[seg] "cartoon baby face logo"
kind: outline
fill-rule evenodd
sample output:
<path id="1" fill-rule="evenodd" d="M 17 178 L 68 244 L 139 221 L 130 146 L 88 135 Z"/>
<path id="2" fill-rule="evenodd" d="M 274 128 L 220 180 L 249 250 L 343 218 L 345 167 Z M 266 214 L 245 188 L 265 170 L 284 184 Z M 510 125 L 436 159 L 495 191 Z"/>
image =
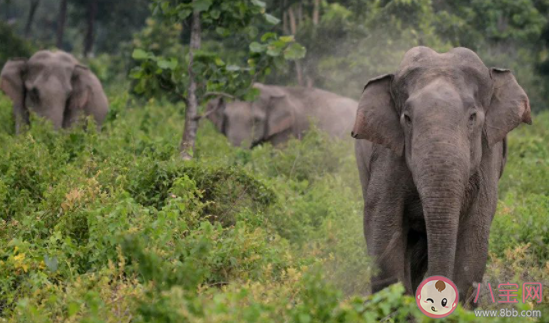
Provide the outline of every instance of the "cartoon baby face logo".
<path id="1" fill-rule="evenodd" d="M 454 283 L 448 278 L 441 276 L 433 276 L 426 279 L 421 283 L 416 292 L 416 301 L 419 308 L 424 314 L 432 318 L 442 318 L 451 314 L 456 308 L 459 298 L 459 293 Z"/>

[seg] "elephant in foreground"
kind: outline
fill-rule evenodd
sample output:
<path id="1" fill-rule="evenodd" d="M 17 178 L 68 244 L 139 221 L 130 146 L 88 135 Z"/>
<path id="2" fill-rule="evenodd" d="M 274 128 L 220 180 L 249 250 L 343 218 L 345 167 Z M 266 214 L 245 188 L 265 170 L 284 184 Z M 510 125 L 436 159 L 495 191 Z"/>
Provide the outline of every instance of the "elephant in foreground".
<path id="1" fill-rule="evenodd" d="M 364 231 L 369 254 L 375 261 L 379 271 L 371 280 L 372 293 L 400 280 L 409 294 L 413 294 L 425 276 L 441 275 L 453 280 L 459 291 L 460 302 L 471 305 L 477 283 L 482 281 L 487 259 L 490 226 L 495 213 L 498 195 L 497 185 L 505 166 L 507 154 L 506 135 L 522 123 L 531 124 L 531 113 L 528 97 L 509 70 L 486 67 L 477 54 L 467 48 L 455 48 L 441 55 L 428 47 L 414 47 L 406 53 L 396 73 L 373 78 L 367 84 L 360 99 L 352 136 L 356 139 L 355 150 L 364 197 Z"/>
<path id="2" fill-rule="evenodd" d="M 268 142 L 277 145 L 285 142 L 292 137 L 301 138 L 308 129 L 312 120 L 318 127 L 332 136 L 342 138 L 348 136 L 351 132 L 358 102 L 320 89 L 276 86 L 256 83 L 254 87 L 260 90 L 261 94 L 254 102 L 245 102 L 241 101 L 227 102 L 222 98 L 215 99 L 210 101 L 207 108 L 208 117 L 220 132 L 224 134 L 234 146 L 240 146 L 253 147 L 264 142 Z"/>
<path id="3" fill-rule="evenodd" d="M 0 77 L 0 87 L 12 101 L 16 127 L 16 133 L 20 133 L 25 125 L 29 125 L 29 110 L 34 112 L 39 116 L 49 119 L 56 129 L 69 127 L 84 115 L 92 115 L 99 129 L 108 113 L 108 101 L 101 84 L 97 77 L 87 68 L 83 66 L 71 55 L 62 51 L 43 51 L 36 52 L 30 59 L 16 59 L 8 61 L 3 68 Z"/>

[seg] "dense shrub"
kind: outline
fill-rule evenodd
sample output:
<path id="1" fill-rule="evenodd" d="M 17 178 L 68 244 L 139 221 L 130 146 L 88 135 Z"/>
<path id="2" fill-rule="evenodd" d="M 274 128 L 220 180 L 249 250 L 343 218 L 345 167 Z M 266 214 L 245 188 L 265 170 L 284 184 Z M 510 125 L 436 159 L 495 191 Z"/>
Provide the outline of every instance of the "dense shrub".
<path id="1" fill-rule="evenodd" d="M 290 141 L 282 150 L 266 144 L 250 151 L 232 147 L 208 121 L 202 122 L 198 136 L 196 159 L 190 162 L 179 161 L 176 150 L 183 123 L 182 106 L 152 100 L 140 108 L 125 92 L 111 97 L 111 112 L 102 132 L 97 133 L 91 121 L 87 127 L 55 132 L 47 122 L 33 118 L 31 129 L 23 135 L 13 136 L 11 103 L 0 95 L 0 263 L 0 316 L 8 322 L 379 322 L 403 322 L 414 316 L 417 322 L 432 322 L 418 312 L 413 298 L 403 295 L 403 286 L 396 285 L 370 297 L 368 281 L 375 269 L 367 256 L 362 230 L 362 199 L 351 142 L 331 140 L 315 129 L 301 141 Z M 548 205 L 546 164 L 547 114 L 536 116 L 534 127 L 524 127 L 510 136 L 508 164 L 501 185 L 501 199 L 493 225 L 487 280 L 547 281 Z M 458 308 L 448 322 L 482 322 L 471 312 Z M 498 308 L 484 301 L 481 307 Z M 498 322 L 517 322 L 503 319 Z"/>
<path id="2" fill-rule="evenodd" d="M 26 41 L 18 36 L 14 33 L 12 28 L 2 21 L 0 21 L 0 44 L 3 44 L 0 47 L 0 69 L 11 58 L 23 57 L 27 58 L 31 56 L 33 52 L 32 46 Z"/>

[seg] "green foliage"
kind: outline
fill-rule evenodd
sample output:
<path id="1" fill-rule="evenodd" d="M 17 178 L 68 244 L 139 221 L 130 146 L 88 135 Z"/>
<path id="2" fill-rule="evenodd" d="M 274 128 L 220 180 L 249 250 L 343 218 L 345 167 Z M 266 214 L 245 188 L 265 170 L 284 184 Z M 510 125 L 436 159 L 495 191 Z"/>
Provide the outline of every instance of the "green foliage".
<path id="1" fill-rule="evenodd" d="M 532 72 L 547 53 L 535 41 L 546 23 L 547 1 L 381 1 L 359 0 L 321 1 L 319 24 L 312 22 L 312 1 L 286 1 L 302 14 L 295 37 L 286 35 L 279 1 L 153 0 L 155 14 L 133 38 L 132 44 L 109 44 L 105 26 L 133 25 L 116 36 L 128 40 L 130 32 L 139 30 L 137 21 L 145 5 L 139 0 L 139 9 L 100 1 L 98 48 L 121 55 L 102 54 L 85 61 L 106 85 L 112 107 L 102 132 L 97 133 L 91 120 L 86 127 L 55 132 L 50 124 L 33 116 L 31 130 L 15 137 L 11 103 L 0 92 L 0 322 L 402 322 L 435 322 L 419 312 L 414 301 L 399 284 L 369 296 L 369 279 L 377 270 L 367 255 L 363 236 L 362 197 L 351 142 L 331 139 L 314 127 L 302 141 L 292 140 L 280 149 L 267 144 L 248 150 L 232 147 L 208 120 L 201 121 L 194 161 L 181 162 L 176 151 L 184 119 L 181 99 L 187 92 L 189 18 L 194 8 L 200 11 L 204 39 L 201 50 L 196 52 L 193 70 L 198 76 L 198 95 L 220 90 L 250 101 L 257 93 L 248 90 L 252 81 L 264 78 L 282 83 L 295 83 L 291 61 L 299 61 L 316 85 L 350 96 L 357 96 L 367 78 L 394 70 L 406 50 L 415 45 L 429 45 L 441 52 L 459 44 L 474 48 L 488 65 L 510 67 L 530 96 L 533 110 L 545 109 L 544 78 Z M 510 135 L 507 164 L 500 186 L 500 199 L 492 228 L 486 282 L 547 281 L 549 276 L 548 230 L 549 194 L 549 113 L 537 113 L 532 127 L 521 127 Z M 21 29 L 20 21 L 12 28 L 0 23 L 0 39 L 6 36 L 10 56 L 29 56 L 31 47 L 12 33 Z M 481 319 L 460 307 L 445 322 L 531 322 L 515 318 Z M 146 102 L 135 101 L 126 91 L 126 67 L 132 66 L 133 91 L 150 99 Z M 85 15 L 85 0 L 71 3 L 71 19 Z M 68 28 L 66 46 L 78 40 L 79 31 Z M 540 309 L 546 314 L 546 305 L 518 304 L 515 309 Z M 480 303 L 482 309 L 502 309 L 484 298 Z M 10 1 L 15 9 L 27 3 Z M 31 37 L 50 43 L 44 36 Z M 54 2 L 43 0 L 50 9 Z"/>
<path id="2" fill-rule="evenodd" d="M 539 264 L 542 265 L 549 261 L 549 253 L 547 249 L 549 242 L 549 220 L 546 215 L 549 211 L 549 197 L 541 194 L 532 194 L 519 198 L 514 193 L 509 193 L 500 204 L 498 210 L 499 217 L 492 230 L 492 249 L 496 256 L 504 257 L 506 251 L 513 248 L 515 246 L 528 244 L 528 250 Z"/>
<path id="3" fill-rule="evenodd" d="M 183 53 L 183 45 L 179 42 L 183 26 L 177 23 L 171 24 L 161 20 L 150 18 L 146 20 L 146 26 L 138 33 L 134 35 L 132 46 L 136 48 L 144 48 L 156 55 L 170 57 L 180 55 Z"/>
<path id="4" fill-rule="evenodd" d="M 521 193 L 525 195 L 536 194 L 547 194 L 549 191 L 549 183 L 546 179 L 549 175 L 549 150 L 546 139 L 549 135 L 548 128 L 542 125 L 549 123 L 549 116 L 546 112 L 535 116 L 535 122 L 541 126 L 536 125 L 532 127 L 524 126 L 514 131 L 512 139 L 508 144 L 508 150 L 511 152 L 508 157 L 507 163 L 512 166 L 506 168 L 505 175 L 502 179 L 500 185 L 501 189 L 500 194 L 506 194 L 509 192 Z"/>
<path id="5" fill-rule="evenodd" d="M 338 1 L 321 1 L 320 18 L 316 24 L 313 20 L 313 1 L 287 1 L 288 5 L 296 16 L 296 40 L 308 48 L 308 55 L 300 61 L 303 79 L 315 86 L 358 99 L 361 90 L 369 78 L 395 71 L 405 52 L 413 46 L 429 46 L 442 53 L 453 47 L 463 46 L 475 50 L 488 66 L 511 68 L 529 95 L 534 111 L 546 110 L 547 100 L 545 94 L 547 87 L 546 77 L 548 68 L 539 62 L 547 60 L 547 52 L 539 38 L 547 39 L 547 11 L 549 7 L 546 1 L 521 0 L 517 1 L 502 0 L 494 1 L 399 1 L 344 0 Z M 270 82 L 284 84 L 296 84 L 295 68 L 278 70 L 268 78 Z M 274 9 L 279 7 L 274 0 L 269 7 Z M 292 32 L 287 21 L 285 33 Z M 280 17 L 285 13 L 278 11 Z M 285 10 L 286 17 L 289 9 Z"/>
<path id="6" fill-rule="evenodd" d="M 111 98 L 112 111 L 102 132 L 98 134 L 91 122 L 86 129 L 55 132 L 49 124 L 34 118 L 30 131 L 16 138 L 8 126 L 1 128 L 0 185 L 0 279 L 0 307 L 7 322 L 180 322 L 369 322 L 381 320 L 404 322 L 411 316 L 419 322 L 432 322 L 418 311 L 413 298 L 403 295 L 403 286 L 396 285 L 369 297 L 368 279 L 376 270 L 367 256 L 362 230 L 362 200 L 351 143 L 331 140 L 314 128 L 302 141 L 292 140 L 282 150 L 265 144 L 250 151 L 232 147 L 207 120 L 201 125 L 195 161 L 181 162 L 176 149 L 183 118 L 179 106 L 153 100 L 138 109 L 126 92 Z M 534 126 L 521 128 L 509 138 L 509 159 L 501 185 L 502 196 L 492 228 L 489 263 L 486 276 L 489 281 L 545 281 L 549 276 L 547 246 L 549 242 L 546 217 L 549 207 L 543 163 L 547 161 L 547 113 L 534 117 Z M 458 308 L 447 322 L 491 322 L 474 317 L 474 313 Z M 0 117 L 3 124 L 12 124 L 11 106 L 6 98 L 0 96 Z M 500 309 L 495 305 L 482 299 L 481 308 Z M 527 305 L 518 305 L 517 309 L 531 309 Z"/>
<path id="7" fill-rule="evenodd" d="M 31 45 L 26 41 L 17 36 L 9 26 L 3 22 L 0 21 L 0 44 L 2 44 L 0 51 L 0 66 L 2 66 L 11 58 L 19 57 L 23 57 L 27 58 L 31 56 L 33 49 Z"/>
<path id="8" fill-rule="evenodd" d="M 197 94 L 200 99 L 208 92 L 223 92 L 231 94 L 238 98 L 250 100 L 258 93 L 250 90 L 253 82 L 262 79 L 264 75 L 268 75 L 273 67 L 281 66 L 287 60 L 301 59 L 305 54 L 305 49 L 294 41 L 293 37 L 280 37 L 275 33 L 269 32 L 249 44 L 249 52 L 244 59 L 237 61 L 225 61 L 219 53 L 206 48 L 194 51 L 192 69 L 195 80 L 200 86 Z M 270 24 L 279 22 L 265 12 L 265 2 L 246 0 L 229 2 L 209 0 L 191 1 L 177 1 L 155 0 L 152 7 L 164 25 L 173 22 L 180 23 L 186 20 L 194 10 L 199 12 L 203 33 L 201 37 L 209 36 L 225 38 L 235 32 L 247 30 L 250 38 L 257 38 L 257 29 L 249 29 L 258 16 L 263 16 Z M 144 42 L 145 47 L 137 47 L 131 56 L 140 64 L 132 70 L 131 77 L 134 81 L 133 91 L 148 98 L 161 96 L 166 92 L 171 99 L 188 98 L 189 68 L 189 57 L 180 54 L 172 55 L 163 53 L 157 54 L 156 45 Z"/>

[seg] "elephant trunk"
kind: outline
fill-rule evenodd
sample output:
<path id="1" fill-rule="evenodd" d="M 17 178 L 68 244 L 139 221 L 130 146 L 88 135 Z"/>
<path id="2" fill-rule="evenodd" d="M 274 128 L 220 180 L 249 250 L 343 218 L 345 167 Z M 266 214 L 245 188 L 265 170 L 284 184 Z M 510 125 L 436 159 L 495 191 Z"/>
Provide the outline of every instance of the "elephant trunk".
<path id="1" fill-rule="evenodd" d="M 428 245 L 428 276 L 441 275 L 452 279 L 454 267 L 460 213 L 464 196 L 465 187 L 468 171 L 468 157 L 459 146 L 459 140 L 455 137 L 435 140 L 426 140 L 418 145 L 420 147 L 415 155 L 414 162 L 417 166 L 414 177 L 422 203 L 426 226 Z"/>
<path id="2" fill-rule="evenodd" d="M 14 102 L 13 107 L 14 116 L 15 122 L 15 127 L 16 134 L 21 134 L 24 126 L 29 124 L 29 114 L 23 103 L 19 101 L 20 102 Z"/>

